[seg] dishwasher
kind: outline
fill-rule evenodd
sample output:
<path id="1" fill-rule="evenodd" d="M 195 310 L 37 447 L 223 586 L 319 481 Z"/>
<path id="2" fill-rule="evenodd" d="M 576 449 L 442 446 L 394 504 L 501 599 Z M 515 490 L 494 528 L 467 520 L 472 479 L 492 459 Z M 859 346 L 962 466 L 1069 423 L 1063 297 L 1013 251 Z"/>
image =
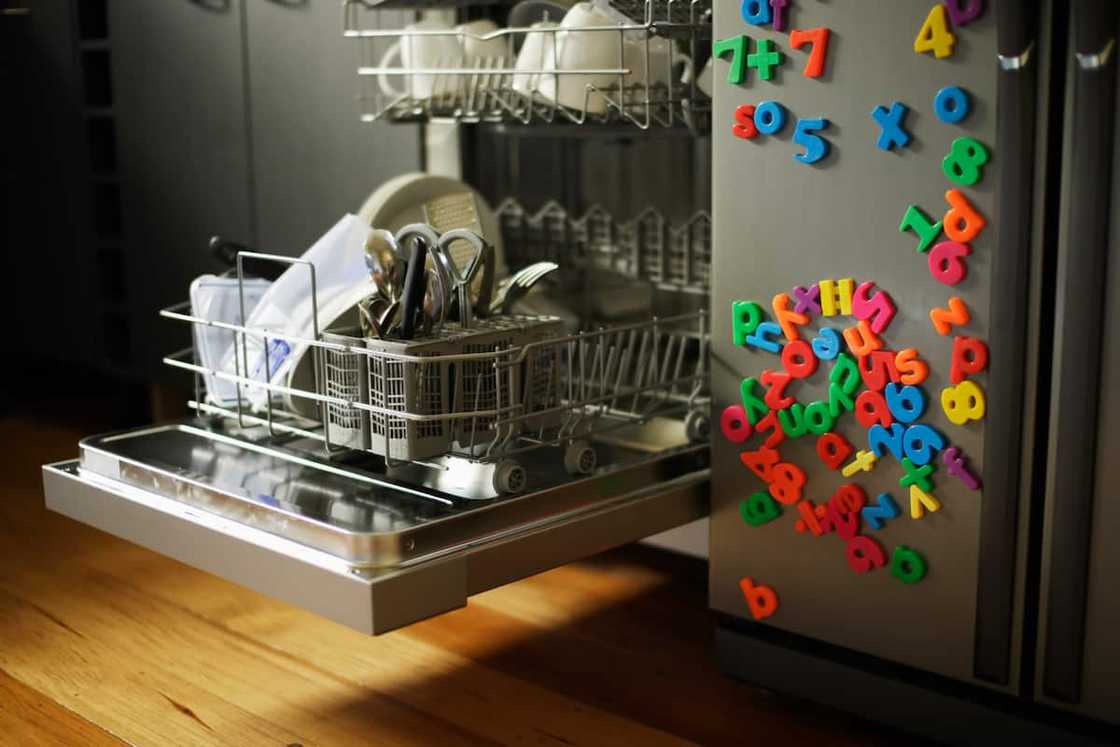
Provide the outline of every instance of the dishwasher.
<path id="1" fill-rule="evenodd" d="M 471 231 L 435 231 L 433 215 L 388 237 L 415 250 L 408 267 L 452 293 L 425 291 L 421 319 L 439 307 L 439 322 L 413 335 L 373 336 L 378 320 L 359 302 L 357 318 L 337 323 L 319 299 L 326 281 L 311 262 L 225 244 L 232 267 L 222 278 L 241 306 L 234 320 L 202 314 L 189 300 L 161 311 L 166 326 L 191 329 L 193 346 L 167 355 L 163 362 L 195 381 L 187 420 L 84 438 L 77 459 L 43 466 L 46 505 L 53 511 L 369 634 L 385 632 L 464 606 L 471 595 L 708 516 L 709 440 L 710 98 L 702 71 L 711 47 L 712 10 L 708 0 L 616 0 L 610 3 L 455 1 L 343 0 L 340 43 L 355 49 L 357 118 L 426 129 L 421 169 L 463 180 L 492 211 L 497 233 L 477 245 L 480 259 L 500 239 L 503 264 L 515 269 L 546 262 L 557 266 L 551 285 L 565 313 L 475 314 L 475 272 L 493 273 L 481 259 L 460 275 L 454 260 L 441 265 L 435 252 L 480 239 Z M 282 338 L 244 313 L 259 276 L 302 274 L 312 324 L 303 335 Z M 199 347 L 216 332 L 233 340 L 232 369 L 204 362 Z M 590 68 L 562 60 L 561 48 L 583 44 L 606 54 Z M 277 361 L 299 352 L 295 375 L 274 379 Z M 407 275 L 401 304 L 408 306 L 414 276 Z M 261 357 L 264 375 L 259 381 L 248 363 Z M 540 51 L 536 62 L 516 53 L 528 46 Z M 555 22 L 579 10 L 583 23 Z"/>

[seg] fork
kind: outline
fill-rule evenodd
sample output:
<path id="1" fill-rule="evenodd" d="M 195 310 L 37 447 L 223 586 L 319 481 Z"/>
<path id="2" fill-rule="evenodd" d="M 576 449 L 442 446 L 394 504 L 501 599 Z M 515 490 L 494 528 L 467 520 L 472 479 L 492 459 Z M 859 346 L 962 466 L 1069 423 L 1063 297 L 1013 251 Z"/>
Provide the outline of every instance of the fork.
<path id="1" fill-rule="evenodd" d="M 552 262 L 542 261 L 528 266 L 499 282 L 489 308 L 491 314 L 509 314 L 514 304 L 526 295 L 531 288 L 541 279 L 559 268 L 558 264 Z"/>

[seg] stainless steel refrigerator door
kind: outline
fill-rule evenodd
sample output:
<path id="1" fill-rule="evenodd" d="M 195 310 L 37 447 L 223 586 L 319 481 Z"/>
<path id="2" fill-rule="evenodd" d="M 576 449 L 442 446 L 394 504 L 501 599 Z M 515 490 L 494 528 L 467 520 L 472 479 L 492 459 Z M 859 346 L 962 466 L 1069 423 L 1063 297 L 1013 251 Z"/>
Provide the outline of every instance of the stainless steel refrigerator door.
<path id="1" fill-rule="evenodd" d="M 1074 3 L 1067 92 L 1061 231 L 1058 249 L 1056 328 L 1044 532 L 1038 678 L 1038 694 L 1047 702 L 1120 724 L 1120 601 L 1116 576 L 1120 563 L 1120 544 L 1115 541 L 1120 522 L 1120 392 L 1114 383 L 1120 375 L 1120 264 L 1116 260 L 1120 237 L 1120 135 L 1116 128 L 1120 95 L 1115 47 L 1120 25 L 1120 14 L 1112 0 Z"/>
<path id="2" fill-rule="evenodd" d="M 768 38 L 788 57 L 773 80 L 764 81 L 750 68 L 743 86 L 726 83 L 727 62 L 716 63 L 714 117 L 713 424 L 726 405 L 739 403 L 739 381 L 767 369 L 782 370 L 779 356 L 732 344 L 731 303 L 751 299 L 769 311 L 773 295 L 825 279 L 872 280 L 894 298 L 898 312 L 883 335 L 885 349 L 916 348 L 931 370 L 922 387 L 928 399 L 925 421 L 964 452 L 986 486 L 980 493 L 968 489 L 935 458 L 934 491 L 943 508 L 916 521 L 909 516 L 910 497 L 899 484 L 904 468 L 887 453 L 872 471 L 848 479 L 825 468 L 815 452 L 815 436 L 787 440 L 778 447 L 783 460 L 801 466 L 809 477 L 803 496 L 820 505 L 844 482 L 860 483 L 870 500 L 887 491 L 903 512 L 880 530 L 860 529 L 882 543 L 888 565 L 859 576 L 847 565 L 844 542 L 833 533 L 818 537 L 795 531 L 798 508 L 784 505 L 780 519 L 752 528 L 739 517 L 739 501 L 766 487 L 739 460 L 740 451 L 762 445 L 758 434 L 744 445 L 732 444 L 713 426 L 711 606 L 717 611 L 752 620 L 738 583 L 743 576 L 774 588 L 781 606 L 763 624 L 934 672 L 1012 689 L 1017 681 L 1022 578 L 1014 571 L 1021 558 L 1027 461 L 1021 457 L 1033 425 L 1031 350 L 1037 280 L 1027 280 L 1039 252 L 1031 240 L 1033 139 L 1024 142 L 1012 133 L 1032 129 L 1033 99 L 1018 101 L 1022 127 L 1012 127 L 1013 101 L 997 101 L 1001 67 L 997 60 L 997 8 L 955 30 L 954 54 L 943 59 L 913 52 L 914 39 L 934 3 L 914 0 L 791 4 L 789 28 L 832 30 L 824 74 L 815 80 L 802 75 L 808 47 L 793 51 L 787 34 L 744 23 L 738 1 L 716 2 L 715 39 L 746 33 L 752 42 Z M 956 137 L 978 138 L 992 153 L 977 185 L 960 188 L 988 222 L 971 246 L 967 277 L 955 287 L 934 281 L 912 233 L 899 233 L 899 220 L 912 202 L 937 220 L 947 211 L 945 191 L 954 187 L 940 167 Z M 973 378 L 990 394 L 987 418 L 960 426 L 948 422 L 939 399 L 948 382 L 953 336 L 977 336 L 993 347 L 991 367 Z M 789 113 L 782 132 L 745 141 L 731 134 L 736 106 L 778 100 Z M 791 140 L 798 118 L 827 117 L 830 153 L 814 166 L 793 160 L 806 149 Z M 897 100 L 910 108 L 903 125 L 912 137 L 907 147 L 886 152 L 876 146 L 880 130 L 870 113 Z M 934 115 L 933 96 L 946 86 L 961 86 L 971 95 L 972 111 L 960 124 L 945 124 Z M 917 550 L 929 563 L 926 578 L 910 586 L 891 576 L 890 555 L 901 544 Z M 971 310 L 971 321 L 945 338 L 934 331 L 928 314 L 955 295 Z M 827 362 L 816 374 L 789 387 L 799 403 L 827 400 Z M 868 449 L 868 434 L 847 412 L 834 427 L 858 449 Z M 815 317 L 803 333 L 810 339 L 822 325 L 840 330 L 856 323 L 853 316 Z M 1004 72 L 1037 63 L 1038 49 L 1031 45 L 1024 55 L 1007 55 Z"/>

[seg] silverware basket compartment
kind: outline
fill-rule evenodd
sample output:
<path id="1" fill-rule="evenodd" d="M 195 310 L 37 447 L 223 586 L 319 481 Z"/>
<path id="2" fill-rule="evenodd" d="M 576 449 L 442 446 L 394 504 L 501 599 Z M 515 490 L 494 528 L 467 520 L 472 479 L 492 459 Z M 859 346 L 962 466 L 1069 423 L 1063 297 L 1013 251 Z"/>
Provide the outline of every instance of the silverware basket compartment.
<path id="1" fill-rule="evenodd" d="M 343 0 L 343 37 L 354 42 L 358 51 L 359 98 L 362 121 L 418 122 L 431 120 L 528 124 L 625 124 L 647 129 L 654 127 L 686 127 L 698 132 L 710 129 L 711 98 L 698 87 L 700 67 L 706 59 L 711 37 L 711 0 L 630 0 L 615 4 L 615 13 L 588 13 L 586 24 L 571 23 L 569 18 L 550 18 L 526 28 L 431 23 L 405 24 L 399 11 L 386 11 L 370 0 Z"/>

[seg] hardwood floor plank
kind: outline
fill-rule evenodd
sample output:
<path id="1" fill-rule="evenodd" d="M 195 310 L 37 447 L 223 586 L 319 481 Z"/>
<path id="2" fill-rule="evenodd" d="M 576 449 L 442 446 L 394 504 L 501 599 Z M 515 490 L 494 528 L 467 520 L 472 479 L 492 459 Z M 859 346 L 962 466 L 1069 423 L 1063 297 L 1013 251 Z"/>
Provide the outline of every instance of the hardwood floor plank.
<path id="1" fill-rule="evenodd" d="M 50 698 L 18 681 L 0 668 L 0 743 L 29 747 L 66 745 L 76 747 L 102 747 L 126 744 L 103 729 L 60 705 Z"/>

